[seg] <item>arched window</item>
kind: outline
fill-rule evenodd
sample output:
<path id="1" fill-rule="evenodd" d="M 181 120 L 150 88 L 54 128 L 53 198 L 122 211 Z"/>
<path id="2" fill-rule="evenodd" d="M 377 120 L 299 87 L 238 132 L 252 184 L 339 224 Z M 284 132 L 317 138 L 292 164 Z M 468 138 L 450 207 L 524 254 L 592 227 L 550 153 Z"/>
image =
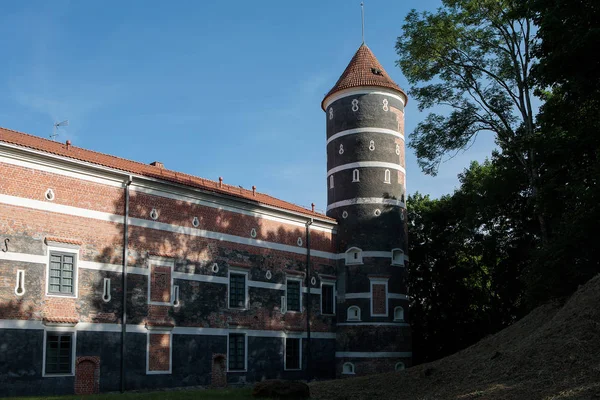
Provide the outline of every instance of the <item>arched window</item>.
<path id="1" fill-rule="evenodd" d="M 363 263 L 362 256 L 362 250 L 356 247 L 352 247 L 346 251 L 346 265 L 358 264 L 362 264 Z"/>
<path id="2" fill-rule="evenodd" d="M 392 249 L 392 265 L 400 265 L 400 266 L 404 265 L 404 251 L 401 249 L 395 248 L 397 249 Z"/>
<path id="3" fill-rule="evenodd" d="M 404 321 L 404 311 L 403 307 L 399 306 L 394 308 L 394 321 Z"/>
<path id="4" fill-rule="evenodd" d="M 355 371 L 354 364 L 350 363 L 351 362 L 347 362 L 343 364 L 343 367 L 342 374 L 355 374 Z"/>
<path id="5" fill-rule="evenodd" d="M 360 180 L 359 175 L 359 171 L 358 169 L 354 169 L 353 172 L 353 178 L 352 182 L 359 182 Z"/>
<path id="6" fill-rule="evenodd" d="M 332 175 L 330 175 L 329 180 L 329 188 L 332 189 L 334 188 L 334 176 Z"/>
<path id="7" fill-rule="evenodd" d="M 405 364 L 403 362 L 400 362 L 396 363 L 395 367 L 395 371 L 397 372 L 405 369 Z"/>
<path id="8" fill-rule="evenodd" d="M 391 174 L 389 169 L 386 169 L 384 173 L 384 183 L 389 184 L 391 184 Z"/>
<path id="9" fill-rule="evenodd" d="M 350 306 L 347 310 L 347 320 L 350 321 L 360 321 L 361 319 L 361 311 L 359 307 L 357 306 Z"/>

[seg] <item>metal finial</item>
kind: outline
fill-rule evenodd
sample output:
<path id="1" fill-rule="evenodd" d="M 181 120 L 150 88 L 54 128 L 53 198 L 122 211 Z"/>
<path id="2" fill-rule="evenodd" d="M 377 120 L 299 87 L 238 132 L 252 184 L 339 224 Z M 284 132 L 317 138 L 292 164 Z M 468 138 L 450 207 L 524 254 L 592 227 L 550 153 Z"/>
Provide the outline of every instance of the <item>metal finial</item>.
<path id="1" fill-rule="evenodd" d="M 362 41 L 363 45 L 365 43 L 364 34 L 364 2 L 361 2 L 361 11 L 362 29 Z"/>

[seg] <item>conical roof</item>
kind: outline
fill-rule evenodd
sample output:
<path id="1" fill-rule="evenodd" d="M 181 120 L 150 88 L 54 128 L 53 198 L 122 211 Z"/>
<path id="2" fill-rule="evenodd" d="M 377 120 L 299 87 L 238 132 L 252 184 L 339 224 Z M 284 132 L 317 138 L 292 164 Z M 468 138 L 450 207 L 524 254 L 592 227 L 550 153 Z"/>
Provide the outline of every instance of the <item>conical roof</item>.
<path id="1" fill-rule="evenodd" d="M 363 43 L 359 48 L 340 77 L 337 82 L 324 98 L 322 104 L 323 110 L 325 101 L 328 97 L 339 91 L 350 88 L 365 86 L 380 87 L 394 90 L 399 92 L 407 99 L 406 93 L 391 79 L 367 45 Z"/>

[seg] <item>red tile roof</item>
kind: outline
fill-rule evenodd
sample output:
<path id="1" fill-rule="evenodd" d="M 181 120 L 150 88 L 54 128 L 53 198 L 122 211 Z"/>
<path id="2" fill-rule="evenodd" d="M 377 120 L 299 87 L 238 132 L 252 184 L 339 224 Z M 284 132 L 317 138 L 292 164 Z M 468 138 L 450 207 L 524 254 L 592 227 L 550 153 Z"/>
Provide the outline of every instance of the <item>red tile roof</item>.
<path id="1" fill-rule="evenodd" d="M 340 77 L 337 82 L 324 98 L 321 107 L 325 110 L 325 100 L 335 93 L 345 89 L 364 86 L 372 86 L 392 89 L 401 93 L 407 99 L 405 92 L 392 80 L 376 58 L 370 49 L 363 42 Z"/>
<path id="2" fill-rule="evenodd" d="M 260 204 L 302 214 L 324 220 L 335 221 L 334 219 L 292 203 L 286 202 L 265 194 L 218 182 L 175 171 L 93 151 L 23 133 L 0 127 L 0 142 L 3 142 L 73 159 L 127 172 L 129 173 L 171 182 L 251 201 Z"/>
<path id="3" fill-rule="evenodd" d="M 55 237 L 45 237 L 46 243 L 51 242 L 61 243 L 68 244 L 77 245 L 81 245 L 84 243 L 83 242 L 78 240 L 70 239 Z"/>
<path id="4" fill-rule="evenodd" d="M 80 321 L 79 320 L 78 318 L 68 317 L 44 317 L 43 319 L 45 323 L 69 324 L 76 324 Z"/>

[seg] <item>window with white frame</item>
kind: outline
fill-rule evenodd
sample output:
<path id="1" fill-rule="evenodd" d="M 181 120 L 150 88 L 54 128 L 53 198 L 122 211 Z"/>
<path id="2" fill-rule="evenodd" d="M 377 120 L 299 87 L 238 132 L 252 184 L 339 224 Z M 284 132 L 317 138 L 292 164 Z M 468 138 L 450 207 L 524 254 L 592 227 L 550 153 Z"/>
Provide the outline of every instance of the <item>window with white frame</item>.
<path id="1" fill-rule="evenodd" d="M 60 248 L 49 247 L 49 259 L 47 271 L 47 295 L 77 297 L 77 279 L 78 273 L 77 268 L 78 250 L 67 248 L 64 249 Z"/>
<path id="2" fill-rule="evenodd" d="M 353 363 L 347 362 L 343 364 L 342 374 L 349 375 L 355 374 L 355 368 Z"/>
<path id="3" fill-rule="evenodd" d="M 347 310 L 347 321 L 361 321 L 361 311 L 359 307 L 357 306 L 350 306 Z"/>
<path id="4" fill-rule="evenodd" d="M 229 308 L 233 308 L 246 309 L 248 304 L 247 289 L 247 281 L 248 273 L 240 271 L 229 271 Z"/>
<path id="5" fill-rule="evenodd" d="M 321 282 L 321 314 L 327 315 L 331 315 L 335 314 L 335 283 L 331 282 Z"/>
<path id="6" fill-rule="evenodd" d="M 363 263 L 362 254 L 362 250 L 356 247 L 352 247 L 346 251 L 345 256 L 346 254 L 345 260 L 347 265 L 356 264 L 361 264 Z"/>
<path id="7" fill-rule="evenodd" d="M 157 374 L 172 374 L 172 343 L 173 337 L 170 329 L 156 328 L 152 328 L 152 330 L 147 333 L 147 355 L 146 374 L 150 375 Z"/>
<path id="8" fill-rule="evenodd" d="M 388 278 L 370 277 L 370 289 L 371 294 L 370 299 L 370 306 L 371 316 L 388 316 Z"/>
<path id="9" fill-rule="evenodd" d="M 149 263 L 149 269 L 148 300 L 148 304 L 155 305 L 172 305 L 173 297 L 173 277 L 174 259 L 165 257 L 151 256 Z"/>
<path id="10" fill-rule="evenodd" d="M 384 173 L 384 183 L 389 184 L 391 184 L 391 173 L 389 169 L 386 169 Z"/>
<path id="11" fill-rule="evenodd" d="M 302 342 L 301 338 L 285 338 L 285 363 L 284 370 L 301 370 L 301 350 Z"/>
<path id="12" fill-rule="evenodd" d="M 62 330 L 46 330 L 44 338 L 44 361 L 43 376 L 61 376 L 74 374 L 75 350 L 75 332 Z"/>
<path id="13" fill-rule="evenodd" d="M 392 265 L 404 265 L 404 252 L 402 249 L 396 248 L 392 250 Z"/>
<path id="14" fill-rule="evenodd" d="M 334 188 L 334 178 L 333 174 L 329 176 L 329 188 L 332 189 Z"/>
<path id="15" fill-rule="evenodd" d="M 360 180 L 360 176 L 359 171 L 358 169 L 354 169 L 352 175 L 352 182 L 359 182 Z"/>
<path id="16" fill-rule="evenodd" d="M 404 311 L 403 307 L 399 306 L 398 306 L 394 308 L 394 321 L 404 321 Z"/>
<path id="17" fill-rule="evenodd" d="M 286 278 L 286 311 L 291 311 L 300 312 L 301 310 L 302 299 L 301 296 L 301 278 Z"/>
<path id="18" fill-rule="evenodd" d="M 228 336 L 228 371 L 242 371 L 246 370 L 246 335 L 242 333 L 230 333 Z"/>

